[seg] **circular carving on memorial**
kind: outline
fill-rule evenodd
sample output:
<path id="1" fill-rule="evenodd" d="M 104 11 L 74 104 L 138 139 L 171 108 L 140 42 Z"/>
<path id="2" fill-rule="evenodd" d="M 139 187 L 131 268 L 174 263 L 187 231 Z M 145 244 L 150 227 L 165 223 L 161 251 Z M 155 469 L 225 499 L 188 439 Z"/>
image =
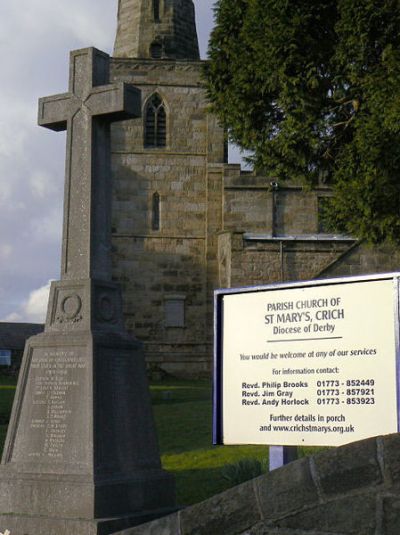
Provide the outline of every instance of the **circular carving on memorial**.
<path id="1" fill-rule="evenodd" d="M 77 294 L 73 294 L 66 297 L 62 300 L 61 305 L 61 309 L 64 314 L 66 319 L 71 320 L 77 317 L 82 307 L 82 303 L 81 299 Z"/>
<path id="2" fill-rule="evenodd" d="M 115 305 L 113 301 L 109 295 L 104 294 L 99 297 L 98 302 L 98 311 L 101 319 L 107 322 L 112 322 L 115 318 Z"/>

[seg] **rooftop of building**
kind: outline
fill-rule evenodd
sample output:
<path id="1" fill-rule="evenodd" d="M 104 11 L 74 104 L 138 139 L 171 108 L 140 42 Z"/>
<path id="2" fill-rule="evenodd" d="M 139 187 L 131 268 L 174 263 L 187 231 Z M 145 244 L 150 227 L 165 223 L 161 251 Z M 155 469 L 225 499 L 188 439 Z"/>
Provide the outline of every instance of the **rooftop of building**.
<path id="1" fill-rule="evenodd" d="M 22 350 L 24 347 L 26 339 L 44 331 L 44 324 L 26 323 L 22 323 L 0 322 L 0 349 L 15 350 Z"/>

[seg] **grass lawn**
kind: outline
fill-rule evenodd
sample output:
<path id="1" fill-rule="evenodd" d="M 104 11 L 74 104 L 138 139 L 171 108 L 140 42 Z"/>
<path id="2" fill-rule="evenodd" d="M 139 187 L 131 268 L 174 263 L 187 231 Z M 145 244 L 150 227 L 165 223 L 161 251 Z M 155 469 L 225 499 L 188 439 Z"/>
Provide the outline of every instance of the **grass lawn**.
<path id="1" fill-rule="evenodd" d="M 7 377 L 0 376 L 0 451 L 2 450 L 5 439 L 7 428 L 8 423 L 11 411 L 15 390 L 16 379 Z"/>
<path id="2" fill-rule="evenodd" d="M 233 463 L 246 457 L 251 457 L 265 460 L 268 455 L 268 448 L 256 446 L 232 446 L 216 447 L 212 445 L 212 420 L 211 383 L 204 381 L 168 381 L 151 385 L 154 413 L 158 434 L 163 466 L 167 470 L 175 474 L 177 485 L 177 500 L 179 504 L 186 505 L 198 502 L 226 489 L 231 485 L 222 476 L 222 470 L 225 465 Z"/>
<path id="3" fill-rule="evenodd" d="M 211 433 L 212 419 L 211 384 L 207 381 L 185 381 L 169 379 L 165 381 L 151 384 L 151 391 L 154 414 L 158 435 L 163 467 L 175 474 L 177 486 L 177 501 L 179 505 L 187 505 L 201 501 L 228 488 L 231 484 L 223 478 L 223 467 L 249 457 L 265 461 L 268 457 L 268 448 L 263 446 L 213 446 Z M 0 377 L 0 450 L 3 446 L 15 388 L 15 381 L 12 379 Z"/>

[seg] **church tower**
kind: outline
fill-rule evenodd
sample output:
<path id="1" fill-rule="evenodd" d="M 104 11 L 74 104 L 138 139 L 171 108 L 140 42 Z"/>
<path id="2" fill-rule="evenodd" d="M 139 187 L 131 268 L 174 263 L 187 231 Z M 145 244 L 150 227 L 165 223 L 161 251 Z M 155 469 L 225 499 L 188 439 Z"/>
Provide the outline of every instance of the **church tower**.
<path id="1" fill-rule="evenodd" d="M 196 61 L 200 59 L 196 29 L 194 8 L 192 0 L 119 0 L 118 11 L 118 25 L 114 51 L 114 57 L 166 59 L 184 59 Z"/>
<path id="2" fill-rule="evenodd" d="M 201 76 L 203 66 L 199 56 L 193 0 L 119 0 L 117 35 L 111 69 L 113 81 L 132 83 L 142 91 L 142 117 L 112 125 L 112 155 L 114 194 L 113 215 L 113 276 L 123 287 L 126 325 L 143 343 L 148 366 L 154 371 L 188 376 L 209 375 L 212 361 L 212 321 L 213 315 L 212 292 L 218 276 L 217 253 L 217 233 L 222 227 L 222 176 L 224 164 L 224 133 L 210 114 Z"/>

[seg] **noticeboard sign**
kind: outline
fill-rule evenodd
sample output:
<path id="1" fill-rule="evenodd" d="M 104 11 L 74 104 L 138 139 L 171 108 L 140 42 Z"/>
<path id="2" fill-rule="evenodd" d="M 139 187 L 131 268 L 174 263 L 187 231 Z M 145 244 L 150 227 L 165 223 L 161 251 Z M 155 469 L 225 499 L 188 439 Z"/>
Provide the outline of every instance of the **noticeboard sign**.
<path id="1" fill-rule="evenodd" d="M 305 445 L 336 446 L 374 436 L 398 432 L 399 301 L 400 273 L 363 277 L 325 280 L 215 291 L 214 421 L 214 444 L 258 444 L 292 446 Z"/>

